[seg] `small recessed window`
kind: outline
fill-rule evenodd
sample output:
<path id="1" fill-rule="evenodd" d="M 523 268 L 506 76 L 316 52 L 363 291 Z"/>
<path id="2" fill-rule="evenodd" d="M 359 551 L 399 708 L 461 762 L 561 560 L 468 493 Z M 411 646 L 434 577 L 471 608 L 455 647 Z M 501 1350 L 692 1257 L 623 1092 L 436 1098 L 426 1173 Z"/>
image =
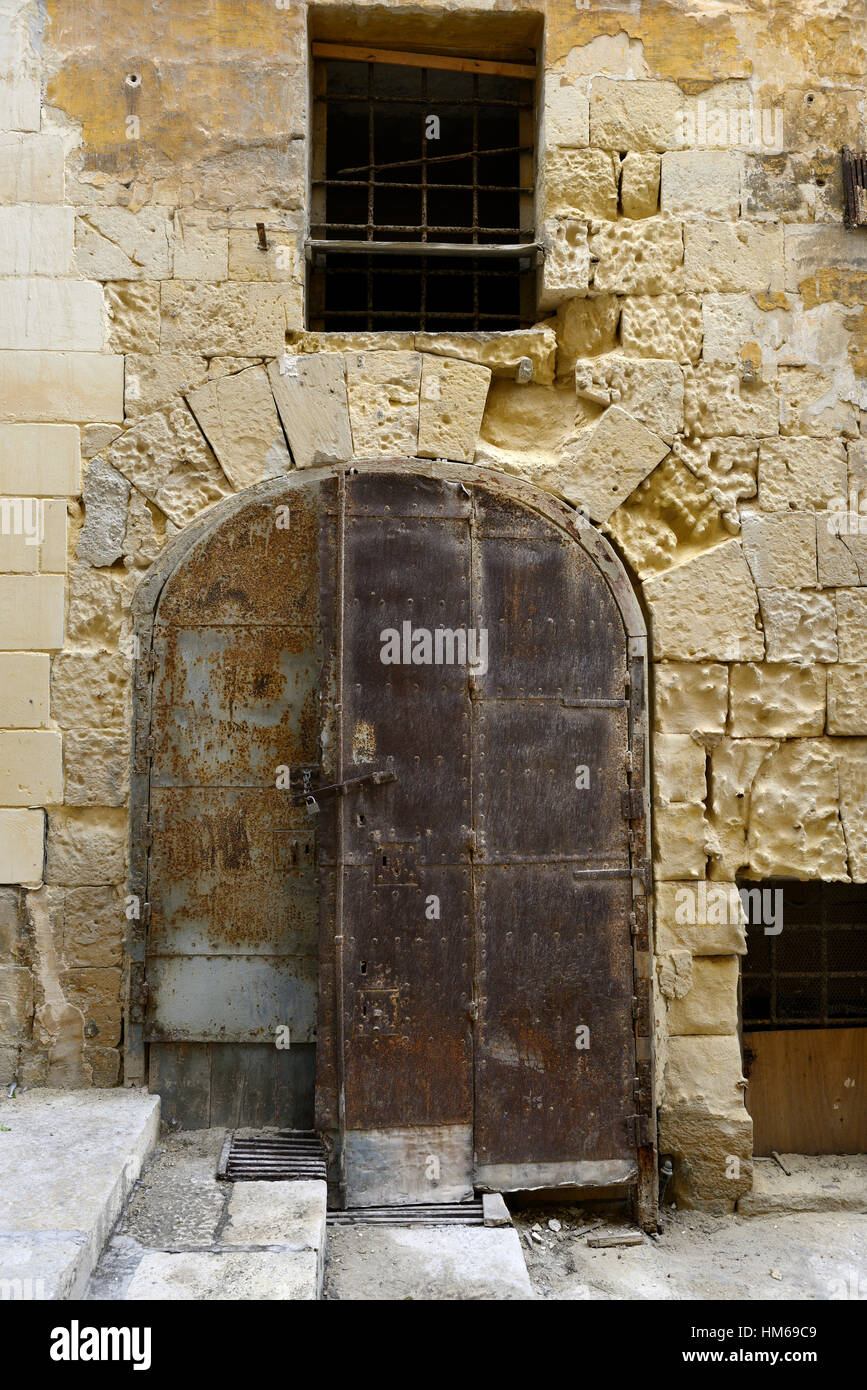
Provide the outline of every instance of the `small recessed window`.
<path id="1" fill-rule="evenodd" d="M 747 953 L 742 962 L 742 1016 L 745 1031 L 867 1027 L 867 885 L 775 880 L 758 883 L 742 880 L 739 886 L 747 917 Z"/>
<path id="2" fill-rule="evenodd" d="M 535 68 L 532 63 L 489 61 L 479 55 L 460 56 L 356 47 L 326 41 L 314 43 L 314 125 L 309 262 L 308 326 L 319 331 L 446 332 L 514 329 L 535 322 L 534 135 Z"/>

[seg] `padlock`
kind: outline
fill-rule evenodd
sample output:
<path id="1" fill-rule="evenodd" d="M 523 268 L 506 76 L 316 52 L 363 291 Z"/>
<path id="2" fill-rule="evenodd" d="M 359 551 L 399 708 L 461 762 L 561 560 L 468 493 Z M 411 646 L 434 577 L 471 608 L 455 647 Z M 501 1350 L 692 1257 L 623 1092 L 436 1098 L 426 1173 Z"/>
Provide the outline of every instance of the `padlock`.
<path id="1" fill-rule="evenodd" d="M 307 795 L 304 799 L 304 805 L 308 815 L 311 816 L 318 814 L 320 808 L 313 795 Z"/>

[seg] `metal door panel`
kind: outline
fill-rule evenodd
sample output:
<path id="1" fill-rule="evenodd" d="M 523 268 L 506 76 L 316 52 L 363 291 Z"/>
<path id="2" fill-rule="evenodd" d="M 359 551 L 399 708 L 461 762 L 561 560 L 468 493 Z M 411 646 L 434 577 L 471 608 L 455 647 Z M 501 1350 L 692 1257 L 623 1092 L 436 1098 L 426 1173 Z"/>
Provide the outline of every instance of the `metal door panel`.
<path id="1" fill-rule="evenodd" d="M 495 1165 L 564 1164 L 559 1182 L 579 1181 L 568 1165 L 630 1158 L 635 1148 L 630 1116 L 635 1064 L 632 1012 L 632 955 L 629 921 L 631 885 L 628 877 L 591 881 L 576 879 L 572 864 L 479 866 L 479 1018 L 476 1042 L 477 1072 L 475 1127 L 477 1172 Z"/>
<path id="2" fill-rule="evenodd" d="M 488 670 L 476 681 L 484 697 L 554 696 L 575 699 L 623 699 L 625 687 L 626 645 L 623 622 L 614 598 L 584 549 L 551 528 L 547 539 L 524 537 L 516 523 L 517 535 L 486 535 L 483 526 L 479 529 L 475 553 L 476 602 L 484 616 L 488 634 Z"/>
<path id="3" fill-rule="evenodd" d="M 315 860 L 315 827 L 284 791 L 216 788 L 153 788 L 150 813 L 151 863 L 149 955 L 291 954 L 315 960 L 318 936 L 318 905 Z"/>
<path id="4" fill-rule="evenodd" d="M 317 725 L 321 653 L 310 633 L 281 626 L 211 626 L 191 628 L 168 627 L 158 632 L 153 646 L 159 675 L 154 695 L 154 718 L 163 735 L 155 745 L 150 778 L 154 786 L 274 786 L 277 767 L 315 762 L 317 755 Z"/>
<path id="5" fill-rule="evenodd" d="M 293 957 L 233 954 L 228 956 L 155 956 L 148 959 L 149 1001 L 145 1034 L 148 1040 L 169 1041 L 257 1042 L 270 1040 L 276 1045 L 276 1029 L 290 1026 L 289 1042 L 307 1043 L 315 1037 L 316 1015 L 316 992 L 311 980 L 310 961 Z"/>
<path id="6" fill-rule="evenodd" d="M 623 815 L 621 793 L 625 785 L 628 726 L 626 702 L 619 708 L 573 708 L 554 701 L 489 700 L 476 703 L 476 819 L 481 855 L 486 861 L 569 858 L 606 868 L 629 865 L 628 827 Z"/>

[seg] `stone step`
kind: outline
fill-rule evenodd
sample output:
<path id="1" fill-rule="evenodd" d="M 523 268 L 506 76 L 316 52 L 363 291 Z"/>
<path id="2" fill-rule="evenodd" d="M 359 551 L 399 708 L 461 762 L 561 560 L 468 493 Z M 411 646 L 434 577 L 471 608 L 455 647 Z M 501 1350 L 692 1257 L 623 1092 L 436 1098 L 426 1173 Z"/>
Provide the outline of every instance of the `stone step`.
<path id="1" fill-rule="evenodd" d="M 788 1176 L 772 1158 L 755 1158 L 753 1166 L 753 1190 L 738 1199 L 737 1210 L 742 1215 L 759 1215 L 778 1212 L 815 1212 L 850 1211 L 867 1212 L 867 1155 L 813 1155 L 781 1154 L 782 1163 L 791 1171 Z"/>
<path id="2" fill-rule="evenodd" d="M 444 1300 L 491 1301 L 530 1299 L 534 1297 L 517 1232 L 512 1228 L 487 1228 L 483 1226 L 389 1227 L 378 1224 L 374 1226 L 330 1226 L 325 1297 L 332 1300 Z"/>
<path id="3" fill-rule="evenodd" d="M 101 1252 L 158 1136 L 160 1099 L 141 1089 L 70 1091 L 35 1089 L 0 1099 L 0 1298 L 74 1299 L 82 1297 Z"/>

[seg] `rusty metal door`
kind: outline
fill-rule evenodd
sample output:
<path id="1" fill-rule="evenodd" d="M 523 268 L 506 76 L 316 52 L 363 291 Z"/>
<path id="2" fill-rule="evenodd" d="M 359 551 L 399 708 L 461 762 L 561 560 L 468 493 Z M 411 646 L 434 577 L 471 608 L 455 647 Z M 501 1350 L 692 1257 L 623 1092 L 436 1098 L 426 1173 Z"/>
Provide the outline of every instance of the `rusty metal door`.
<path id="1" fill-rule="evenodd" d="M 352 1205 L 459 1199 L 478 1187 L 503 1190 L 570 1185 L 612 1186 L 642 1180 L 645 1215 L 653 1205 L 648 995 L 634 952 L 648 953 L 644 886 L 644 643 L 627 632 L 617 599 L 596 558 L 562 527 L 489 488 L 380 470 L 345 474 L 335 483 L 322 541 L 324 643 L 328 652 L 325 702 L 331 709 L 320 851 L 322 917 L 317 1126 L 335 1136 L 340 1201 Z M 464 660 L 437 659 L 436 631 L 465 637 Z"/>
<path id="2" fill-rule="evenodd" d="M 279 767 L 316 763 L 321 649 L 318 612 L 318 489 L 253 502 L 201 541 L 168 579 L 156 608 L 148 664 L 152 672 L 150 737 L 135 750 L 140 772 L 147 773 L 149 800 L 135 833 L 147 847 L 144 980 L 147 997 L 131 1001 L 144 1015 L 144 1038 L 150 1045 L 149 1086 L 163 1096 L 164 1117 L 189 1128 L 209 1124 L 311 1124 L 319 930 L 314 826 L 276 781 Z M 292 526 L 278 524 L 288 505 Z"/>

